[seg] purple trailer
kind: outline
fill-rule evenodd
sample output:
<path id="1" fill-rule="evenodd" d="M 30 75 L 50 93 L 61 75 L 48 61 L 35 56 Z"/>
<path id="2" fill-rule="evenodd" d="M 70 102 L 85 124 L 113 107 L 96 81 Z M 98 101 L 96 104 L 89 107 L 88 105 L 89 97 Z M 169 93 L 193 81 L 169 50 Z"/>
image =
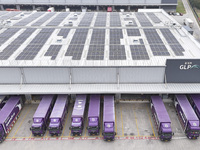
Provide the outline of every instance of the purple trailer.
<path id="1" fill-rule="evenodd" d="M 51 114 L 50 117 L 49 131 L 50 135 L 52 136 L 54 135 L 59 136 L 63 133 L 62 132 L 64 124 L 65 117 L 67 113 L 68 103 L 68 95 L 58 95 L 58 97 L 57 98 Z"/>
<path id="2" fill-rule="evenodd" d="M 14 125 L 14 124 L 19 116 L 19 112 L 20 113 L 23 106 L 24 101 L 22 100 L 21 96 L 11 96 L 6 103 L 2 109 L 1 108 L 0 115 L 0 143 L 4 141 L 7 135 L 11 130 Z"/>
<path id="3" fill-rule="evenodd" d="M 112 95 L 108 95 L 104 96 L 104 101 L 103 118 L 103 131 L 102 135 L 103 135 L 105 141 L 113 141 L 115 138 L 116 133 L 115 132 L 115 113 L 114 100 L 114 96 Z"/>
<path id="4" fill-rule="evenodd" d="M 188 97 L 191 104 L 198 118 L 200 119 L 200 94 L 191 94 L 193 95 L 189 95 Z"/>
<path id="5" fill-rule="evenodd" d="M 100 124 L 100 95 L 90 95 L 89 111 L 88 112 L 88 128 L 87 126 L 88 131 L 88 135 L 97 135 L 99 134 Z"/>
<path id="6" fill-rule="evenodd" d="M 52 110 L 55 100 L 56 97 L 53 95 L 46 95 L 44 96 L 43 96 L 41 101 L 33 117 L 33 123 L 31 128 L 29 129 L 31 130 L 33 135 L 36 136 L 36 135 L 43 136 L 45 134 L 49 119 L 50 114 Z"/>
<path id="7" fill-rule="evenodd" d="M 82 133 L 84 126 L 84 120 L 85 110 L 87 98 L 87 95 L 77 95 L 76 98 L 72 114 L 71 119 L 71 127 L 69 128 L 71 131 L 71 135 L 76 136 L 81 136 L 82 134 Z"/>
<path id="8" fill-rule="evenodd" d="M 160 140 L 165 141 L 170 141 L 172 137 L 173 133 L 172 132 L 171 125 L 171 121 L 169 117 L 168 113 L 160 96 L 151 96 L 151 109 L 153 118 L 157 129 Z"/>
<path id="9" fill-rule="evenodd" d="M 198 136 L 199 138 L 199 133 L 200 129 L 199 124 L 199 120 L 191 106 L 186 96 L 187 95 L 175 95 L 174 99 L 174 103 L 179 119 L 182 126 L 186 135 L 189 139 L 197 139 Z"/>

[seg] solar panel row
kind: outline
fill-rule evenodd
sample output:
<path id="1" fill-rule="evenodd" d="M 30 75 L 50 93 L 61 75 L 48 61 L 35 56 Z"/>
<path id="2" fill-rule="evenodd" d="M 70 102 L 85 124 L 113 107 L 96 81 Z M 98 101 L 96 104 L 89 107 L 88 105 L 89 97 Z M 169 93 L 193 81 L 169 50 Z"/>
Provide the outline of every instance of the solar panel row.
<path id="1" fill-rule="evenodd" d="M 178 41 L 169 29 L 160 29 L 160 30 L 168 43 L 176 56 L 181 56 L 185 55 L 182 53 L 185 51 Z"/>
<path id="2" fill-rule="evenodd" d="M 44 56 L 51 56 L 51 60 L 55 60 L 62 46 L 63 45 L 50 45 L 49 49 L 47 51 Z"/>
<path id="3" fill-rule="evenodd" d="M 41 30 L 29 44 L 16 58 L 16 60 L 33 60 L 44 45 L 55 29 L 53 28 L 45 28 Z"/>
<path id="4" fill-rule="evenodd" d="M 153 26 L 146 16 L 145 15 L 144 13 L 135 13 L 136 16 L 142 27 L 149 27 Z"/>
<path id="5" fill-rule="evenodd" d="M 89 27 L 91 23 L 94 16 L 94 13 L 86 13 L 79 24 L 79 27 Z"/>

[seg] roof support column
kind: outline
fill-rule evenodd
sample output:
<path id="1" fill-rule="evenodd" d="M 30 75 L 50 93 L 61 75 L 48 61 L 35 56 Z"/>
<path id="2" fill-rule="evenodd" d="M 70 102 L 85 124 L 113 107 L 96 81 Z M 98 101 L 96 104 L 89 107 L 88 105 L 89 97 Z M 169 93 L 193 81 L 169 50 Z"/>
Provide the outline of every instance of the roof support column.
<path id="1" fill-rule="evenodd" d="M 4 9 L 3 5 L 0 5 L 0 8 L 3 12 L 4 10 Z"/>

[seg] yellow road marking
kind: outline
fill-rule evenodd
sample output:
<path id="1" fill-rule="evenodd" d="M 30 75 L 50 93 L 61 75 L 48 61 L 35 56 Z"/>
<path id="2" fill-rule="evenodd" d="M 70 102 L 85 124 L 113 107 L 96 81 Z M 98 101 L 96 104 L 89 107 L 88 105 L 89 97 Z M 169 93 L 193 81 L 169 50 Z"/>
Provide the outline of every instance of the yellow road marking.
<path id="1" fill-rule="evenodd" d="M 123 120 L 121 107 L 120 105 L 120 110 L 121 118 L 122 130 L 122 135 L 124 138 L 124 133 Z"/>
<path id="2" fill-rule="evenodd" d="M 32 136 L 32 131 L 29 137 L 30 139 Z"/>
<path id="3" fill-rule="evenodd" d="M 29 113 L 31 109 L 28 110 L 28 111 L 21 122 L 14 135 L 13 137 L 14 139 L 19 130 L 22 125 L 22 124 Z"/>
<path id="4" fill-rule="evenodd" d="M 138 126 L 137 119 L 135 111 L 135 108 L 133 108 L 133 112 L 136 124 L 137 132 L 138 132 L 138 136 L 140 136 L 139 130 Z"/>
<path id="5" fill-rule="evenodd" d="M 150 122 L 153 133 L 153 134 L 155 138 L 155 133 L 153 127 L 153 126 L 149 112 L 148 108 L 146 108 Z"/>
<path id="6" fill-rule="evenodd" d="M 66 119 L 62 133 L 61 137 L 63 137 L 64 132 L 67 125 L 67 122 L 69 114 L 69 109 L 68 110 L 68 111 Z M 67 107 L 69 108 L 69 106 Z"/>

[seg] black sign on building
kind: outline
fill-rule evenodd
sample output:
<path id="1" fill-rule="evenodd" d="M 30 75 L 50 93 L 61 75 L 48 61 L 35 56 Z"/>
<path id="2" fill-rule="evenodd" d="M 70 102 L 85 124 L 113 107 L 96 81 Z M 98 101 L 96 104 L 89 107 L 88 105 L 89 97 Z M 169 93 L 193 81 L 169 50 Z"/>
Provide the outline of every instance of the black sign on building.
<path id="1" fill-rule="evenodd" d="M 200 83 L 200 59 L 168 59 L 166 62 L 166 71 L 165 69 L 166 81 L 168 83 Z"/>

